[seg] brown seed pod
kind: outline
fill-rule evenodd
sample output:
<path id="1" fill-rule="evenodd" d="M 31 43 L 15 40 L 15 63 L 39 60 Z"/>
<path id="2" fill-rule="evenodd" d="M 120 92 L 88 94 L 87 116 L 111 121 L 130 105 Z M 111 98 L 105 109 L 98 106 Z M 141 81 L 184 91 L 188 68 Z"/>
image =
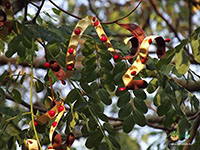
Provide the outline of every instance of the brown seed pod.
<path id="1" fill-rule="evenodd" d="M 7 19 L 6 13 L 2 10 L 0 8 L 0 27 L 3 27 L 4 26 Z"/>
<path id="2" fill-rule="evenodd" d="M 129 90 L 134 90 L 143 89 L 147 87 L 148 83 L 144 80 L 132 80 L 127 86 L 126 88 Z"/>
<path id="3" fill-rule="evenodd" d="M 57 62 L 53 60 L 51 60 L 50 63 L 50 67 L 54 72 L 58 72 L 60 70 L 60 66 L 59 66 L 58 62 Z"/>
<path id="4" fill-rule="evenodd" d="M 165 53 L 165 48 L 166 46 L 165 41 L 162 37 L 158 37 L 156 38 L 155 38 L 157 49 L 156 53 L 157 53 L 158 58 L 160 58 L 164 57 Z"/>
<path id="5" fill-rule="evenodd" d="M 66 142 L 67 146 L 70 147 L 71 147 L 75 139 L 75 137 L 73 133 L 71 132 L 70 132 L 67 137 Z"/>

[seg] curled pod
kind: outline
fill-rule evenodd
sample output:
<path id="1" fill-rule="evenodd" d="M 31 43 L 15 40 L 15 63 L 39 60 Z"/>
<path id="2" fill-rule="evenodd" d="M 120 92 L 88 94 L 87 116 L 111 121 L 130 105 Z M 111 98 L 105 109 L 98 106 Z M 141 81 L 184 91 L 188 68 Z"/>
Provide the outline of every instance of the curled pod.
<path id="1" fill-rule="evenodd" d="M 57 72 L 60 70 L 60 66 L 59 66 L 58 62 L 57 62 L 53 60 L 51 60 L 50 63 L 50 69 L 51 67 L 52 71 Z"/>
<path id="2" fill-rule="evenodd" d="M 75 137 L 73 133 L 71 132 L 70 132 L 67 137 L 66 142 L 67 146 L 70 147 L 71 147 L 75 139 Z"/>
<path id="3" fill-rule="evenodd" d="M 165 48 L 166 46 L 165 41 L 162 37 L 159 37 L 155 38 L 157 50 L 156 51 L 158 58 L 160 58 L 164 57 L 165 53 Z"/>
<path id="4" fill-rule="evenodd" d="M 148 85 L 148 83 L 144 80 L 133 80 L 125 87 L 129 90 L 134 90 L 143 89 L 147 87 Z"/>
<path id="5" fill-rule="evenodd" d="M 6 14 L 1 8 L 0 11 L 0 27 L 3 27 L 5 25 L 7 18 Z"/>

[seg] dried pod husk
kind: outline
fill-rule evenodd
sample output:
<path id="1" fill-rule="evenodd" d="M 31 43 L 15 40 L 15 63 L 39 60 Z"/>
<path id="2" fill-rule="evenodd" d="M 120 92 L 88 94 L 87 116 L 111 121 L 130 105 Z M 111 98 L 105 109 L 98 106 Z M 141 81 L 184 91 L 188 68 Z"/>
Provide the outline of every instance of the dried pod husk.
<path id="1" fill-rule="evenodd" d="M 148 83 L 144 80 L 133 80 L 125 87 L 129 90 L 134 90 L 143 89 L 147 87 L 148 85 Z"/>
<path id="2" fill-rule="evenodd" d="M 69 147 L 71 147 L 74 141 L 75 141 L 75 137 L 73 133 L 71 132 L 70 132 L 67 137 L 66 141 L 66 145 Z"/>
<path id="3" fill-rule="evenodd" d="M 160 58 L 164 57 L 166 48 L 165 40 L 161 37 L 156 37 L 158 38 L 155 38 L 157 50 L 156 51 L 158 58 Z"/>

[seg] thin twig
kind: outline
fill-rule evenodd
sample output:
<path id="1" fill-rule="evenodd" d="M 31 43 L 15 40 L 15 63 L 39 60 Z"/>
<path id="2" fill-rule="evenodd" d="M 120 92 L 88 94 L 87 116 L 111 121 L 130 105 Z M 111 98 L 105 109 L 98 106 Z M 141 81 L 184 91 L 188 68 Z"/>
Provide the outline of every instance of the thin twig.
<path id="1" fill-rule="evenodd" d="M 110 24 L 117 23 L 117 22 L 126 18 L 132 14 L 139 6 L 143 0 L 140 0 L 137 6 L 126 15 L 120 18 L 110 22 L 103 22 L 100 24 Z M 49 0 L 55 7 L 67 14 L 79 20 L 83 19 L 82 18 L 73 14 L 69 12 L 64 10 L 64 9 L 61 8 L 57 5 L 51 0 Z"/>
<path id="2" fill-rule="evenodd" d="M 90 9 L 93 14 L 99 19 L 99 18 L 96 12 L 93 8 L 92 5 L 91 0 L 88 0 L 89 6 Z"/>
<path id="3" fill-rule="evenodd" d="M 28 2 L 37 8 L 38 10 L 39 8 L 39 6 L 32 2 Z"/>
<path id="4" fill-rule="evenodd" d="M 24 22 L 28 21 L 27 20 L 27 14 L 28 8 L 28 4 L 27 0 L 25 0 L 25 4 L 24 17 Z"/>
<path id="5" fill-rule="evenodd" d="M 40 5 L 36 14 L 32 21 L 34 23 L 35 23 L 37 18 L 39 15 L 42 8 L 44 4 L 45 0 L 42 0 L 41 5 Z"/>
<path id="6" fill-rule="evenodd" d="M 159 10 L 159 7 L 158 9 L 157 5 L 154 0 L 149 0 L 149 1 L 151 4 L 154 10 L 157 14 L 159 16 L 164 20 L 167 25 L 171 30 L 177 38 L 180 42 L 181 41 L 180 37 L 179 37 L 177 32 L 176 31 L 176 30 L 169 22 L 162 14 Z"/>
<path id="7" fill-rule="evenodd" d="M 136 7 L 132 10 L 126 15 L 120 18 L 110 22 L 105 22 L 101 24 L 111 24 L 116 23 L 126 18 L 132 14 L 139 6 L 142 2 L 144 0 L 140 0 Z"/>
<path id="8" fill-rule="evenodd" d="M 51 90 L 51 93 L 53 101 L 55 101 L 54 91 L 53 88 L 52 83 L 52 79 L 49 75 L 49 82 Z"/>
<path id="9" fill-rule="evenodd" d="M 82 18 L 70 13 L 69 12 L 64 10 L 64 9 L 61 8 L 57 5 L 51 0 L 49 0 L 54 6 L 63 12 L 79 20 L 83 19 Z"/>

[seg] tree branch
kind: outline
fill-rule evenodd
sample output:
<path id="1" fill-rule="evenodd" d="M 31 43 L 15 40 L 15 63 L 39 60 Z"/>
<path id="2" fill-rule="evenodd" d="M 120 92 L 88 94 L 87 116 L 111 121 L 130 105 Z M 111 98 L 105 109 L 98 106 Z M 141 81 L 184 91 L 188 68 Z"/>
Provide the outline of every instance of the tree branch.
<path id="1" fill-rule="evenodd" d="M 186 142 L 187 143 L 184 147 L 183 150 L 189 150 L 191 144 L 195 136 L 196 136 L 197 130 L 200 124 L 200 114 L 198 114 L 198 116 L 194 123 L 193 122 L 193 126 L 190 132 L 190 136 Z"/>
<path id="2" fill-rule="evenodd" d="M 154 10 L 157 14 L 159 16 L 164 20 L 167 25 L 171 30 L 180 42 L 181 40 L 179 37 L 177 32 L 176 31 L 176 30 L 169 22 L 162 14 L 159 10 L 159 8 L 158 8 L 156 3 L 155 0 L 149 0 L 149 1 L 151 4 Z"/>
<path id="3" fill-rule="evenodd" d="M 35 16 L 32 20 L 33 23 L 35 23 L 37 18 L 39 15 L 42 8 L 44 4 L 45 0 L 42 0 L 41 5 L 39 7 L 37 12 Z"/>

